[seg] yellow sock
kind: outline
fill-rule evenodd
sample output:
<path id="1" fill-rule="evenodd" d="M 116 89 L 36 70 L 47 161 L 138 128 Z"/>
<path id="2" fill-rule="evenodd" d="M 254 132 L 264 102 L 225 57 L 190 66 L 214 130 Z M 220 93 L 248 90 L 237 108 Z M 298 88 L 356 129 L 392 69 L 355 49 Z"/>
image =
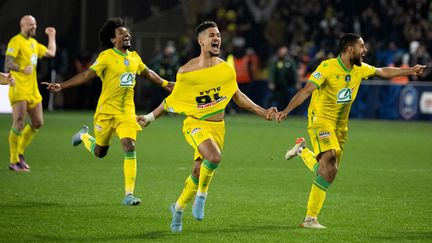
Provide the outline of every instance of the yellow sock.
<path id="1" fill-rule="evenodd" d="M 94 154 L 94 150 L 96 145 L 95 140 L 92 136 L 87 133 L 83 133 L 81 136 L 81 139 L 86 149 L 89 151 L 93 154 Z"/>
<path id="2" fill-rule="evenodd" d="M 217 165 L 219 164 L 210 162 L 207 160 L 203 160 L 203 161 L 200 168 L 200 173 L 198 187 L 198 194 L 202 195 L 206 195 L 208 188 L 213 176 L 214 172 L 214 170 L 219 166 Z"/>
<path id="3" fill-rule="evenodd" d="M 191 175 L 185 180 L 185 185 L 182 192 L 179 197 L 176 203 L 176 210 L 179 211 L 183 211 L 184 209 L 191 200 L 195 197 L 198 187 L 198 178 L 197 178 L 192 175 Z"/>
<path id="4" fill-rule="evenodd" d="M 319 165 L 319 164 L 316 159 L 315 155 L 312 151 L 307 148 L 303 148 L 302 152 L 301 153 L 301 157 L 304 162 L 309 169 L 313 172 L 317 173 Z"/>
<path id="5" fill-rule="evenodd" d="M 33 129 L 28 123 L 24 128 L 22 132 L 21 137 L 18 142 L 17 149 L 17 153 L 21 155 L 23 155 L 26 148 L 30 143 L 33 139 L 38 130 L 37 129 Z"/>
<path id="6" fill-rule="evenodd" d="M 13 128 L 10 130 L 9 137 L 10 155 L 10 163 L 18 163 L 19 161 L 18 153 L 17 151 L 18 143 L 20 139 L 21 135 L 21 132 Z"/>
<path id="7" fill-rule="evenodd" d="M 327 190 L 330 185 L 330 183 L 326 181 L 319 175 L 318 175 L 313 185 L 312 186 L 307 206 L 307 211 L 306 216 L 308 216 L 316 218 L 320 212 L 321 209 L 323 205 L 326 195 Z"/>
<path id="8" fill-rule="evenodd" d="M 134 190 L 136 174 L 137 167 L 136 158 L 136 152 L 134 151 L 132 152 L 125 152 L 124 161 L 124 169 L 125 189 L 125 194 L 129 194 L 129 193 L 133 194 Z"/>

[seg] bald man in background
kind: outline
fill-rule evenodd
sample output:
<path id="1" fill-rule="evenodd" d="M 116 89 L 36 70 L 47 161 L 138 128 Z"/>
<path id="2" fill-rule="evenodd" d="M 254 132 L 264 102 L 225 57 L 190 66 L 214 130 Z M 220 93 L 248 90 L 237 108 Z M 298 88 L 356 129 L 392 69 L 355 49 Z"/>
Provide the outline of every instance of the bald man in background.
<path id="1" fill-rule="evenodd" d="M 39 43 L 33 38 L 36 34 L 37 24 L 35 18 L 30 15 L 26 15 L 21 18 L 20 23 L 21 31 L 10 40 L 6 51 L 5 66 L 5 71 L 10 72 L 15 80 L 15 86 L 9 88 L 9 97 L 12 108 L 12 113 L 13 123 L 9 135 L 10 157 L 9 169 L 16 172 L 30 172 L 29 167 L 24 158 L 24 152 L 26 147 L 30 144 L 39 128 L 43 125 L 43 121 L 42 98 L 38 88 L 36 70 L 38 59 L 45 57 L 54 58 L 56 51 L 56 30 L 52 27 L 48 27 L 44 30 L 48 37 L 48 47 Z M 28 113 L 31 123 L 25 125 L 25 117 Z"/>

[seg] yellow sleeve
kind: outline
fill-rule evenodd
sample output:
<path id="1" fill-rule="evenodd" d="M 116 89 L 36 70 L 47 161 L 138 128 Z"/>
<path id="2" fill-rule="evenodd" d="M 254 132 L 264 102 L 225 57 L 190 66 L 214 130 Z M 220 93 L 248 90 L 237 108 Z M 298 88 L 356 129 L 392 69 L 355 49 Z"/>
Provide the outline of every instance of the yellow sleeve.
<path id="1" fill-rule="evenodd" d="M 329 69 L 329 64 L 327 61 L 323 61 L 318 67 L 311 75 L 309 78 L 308 82 L 310 82 L 312 83 L 318 88 L 322 85 L 327 78 Z"/>
<path id="2" fill-rule="evenodd" d="M 366 63 L 362 63 L 361 69 L 362 71 L 362 75 L 363 79 L 368 79 L 370 77 L 375 75 L 376 71 L 376 67 L 370 65 Z"/>
<path id="3" fill-rule="evenodd" d="M 100 53 L 95 62 L 88 68 L 92 70 L 97 74 L 97 76 L 101 77 L 104 70 L 105 70 L 106 66 L 106 55 L 103 54 L 105 53 Z"/>
<path id="4" fill-rule="evenodd" d="M 140 75 L 146 68 L 147 70 L 147 67 L 143 62 L 140 56 L 135 52 L 134 52 L 136 57 L 138 61 L 138 65 L 137 74 Z"/>
<path id="5" fill-rule="evenodd" d="M 20 48 L 19 44 L 16 40 L 16 38 L 12 38 L 8 44 L 7 48 L 6 53 L 7 56 L 11 56 L 15 58 L 17 57 Z"/>
<path id="6" fill-rule="evenodd" d="M 37 42 L 37 48 L 38 46 L 37 50 L 38 52 L 37 55 L 38 53 L 38 58 L 40 58 L 44 57 L 44 56 L 48 49 L 43 45 Z"/>

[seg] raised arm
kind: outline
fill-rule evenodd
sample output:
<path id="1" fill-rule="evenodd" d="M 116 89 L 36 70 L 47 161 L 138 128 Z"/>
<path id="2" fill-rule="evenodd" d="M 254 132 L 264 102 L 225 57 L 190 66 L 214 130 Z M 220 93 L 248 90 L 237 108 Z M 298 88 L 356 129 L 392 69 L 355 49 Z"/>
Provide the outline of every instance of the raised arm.
<path id="1" fill-rule="evenodd" d="M 55 28 L 51 27 L 47 27 L 45 30 L 45 32 L 48 36 L 48 48 L 45 54 L 44 55 L 45 57 L 49 57 L 51 58 L 55 57 L 56 51 L 56 32 Z"/>
<path id="2" fill-rule="evenodd" d="M 53 83 L 41 82 L 41 84 L 46 85 L 47 85 L 47 89 L 52 92 L 58 92 L 63 89 L 66 89 L 71 87 L 78 86 L 87 82 L 96 76 L 96 74 L 93 70 L 89 69 L 88 70 L 77 74 L 70 79 L 64 82 L 60 83 Z"/>
<path id="3" fill-rule="evenodd" d="M 423 74 L 424 70 L 426 67 L 426 65 L 421 65 L 417 64 L 417 65 L 407 68 L 388 67 L 376 68 L 376 72 L 375 75 L 379 77 L 387 79 L 392 78 L 398 76 L 412 76 L 410 75 L 416 76 L 420 76 Z"/>
<path id="4" fill-rule="evenodd" d="M 286 118 L 291 111 L 303 103 L 312 93 L 316 88 L 315 84 L 311 83 L 313 82 L 308 82 L 305 86 L 296 93 L 287 106 L 283 111 L 278 113 L 277 118 L 278 122 L 279 122 Z"/>
<path id="5" fill-rule="evenodd" d="M 274 106 L 268 109 L 267 110 L 256 104 L 251 100 L 242 92 L 238 88 L 233 97 L 234 102 L 241 108 L 249 111 L 256 114 L 261 117 L 267 120 L 273 120 L 274 116 L 277 112 L 277 110 Z"/>
<path id="6" fill-rule="evenodd" d="M 174 82 L 170 82 L 160 77 L 157 73 L 152 70 L 148 68 L 146 68 L 141 74 L 152 82 L 158 85 L 171 92 L 173 88 L 175 83 Z"/>

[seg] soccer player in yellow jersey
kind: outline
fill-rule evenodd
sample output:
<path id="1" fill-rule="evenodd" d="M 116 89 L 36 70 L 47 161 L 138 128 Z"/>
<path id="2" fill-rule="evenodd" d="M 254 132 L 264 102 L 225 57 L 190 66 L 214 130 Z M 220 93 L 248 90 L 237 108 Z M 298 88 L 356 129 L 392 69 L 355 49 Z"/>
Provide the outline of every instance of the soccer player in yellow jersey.
<path id="1" fill-rule="evenodd" d="M 307 206 L 307 212 L 304 221 L 300 226 L 307 228 L 326 228 L 317 222 L 317 217 L 321 209 L 326 196 L 326 192 L 336 176 L 347 137 L 349 112 L 353 101 L 356 97 L 361 81 L 375 75 L 387 79 L 397 76 L 416 75 L 421 75 L 426 66 L 418 65 L 406 69 L 390 67 L 379 68 L 363 63 L 363 58 L 367 52 L 364 41 L 358 34 L 349 33 L 342 36 L 339 42 L 340 55 L 336 58 L 324 60 L 312 74 L 308 82 L 291 100 L 285 109 L 276 116 L 279 122 L 287 117 L 290 112 L 301 104 L 312 94 L 311 100 L 308 111 L 308 131 L 314 152 L 306 148 L 305 138 L 298 138 L 295 145 L 286 153 L 285 158 L 290 159 L 299 155 L 310 170 L 317 175 L 312 186 Z"/>
<path id="2" fill-rule="evenodd" d="M 29 15 L 21 17 L 20 24 L 21 31 L 9 41 L 6 52 L 5 65 L 6 71 L 11 73 L 15 80 L 16 84 L 14 87 L 10 86 L 9 91 L 9 97 L 12 108 L 12 118 L 13 122 L 11 130 L 9 134 L 10 158 L 9 169 L 17 172 L 24 171 L 30 171 L 29 167 L 24 158 L 24 152 L 27 146 L 30 144 L 39 128 L 43 125 L 43 112 L 41 103 L 42 99 L 38 87 L 36 70 L 38 59 L 44 57 L 54 57 L 56 52 L 56 39 L 55 41 L 56 32 L 53 27 L 46 27 L 45 32 L 48 36 L 48 48 L 39 43 L 33 38 L 36 34 L 37 24 L 35 18 Z M 26 125 L 25 120 L 26 113 L 30 116 L 31 123 Z"/>
<path id="3" fill-rule="evenodd" d="M 167 97 L 158 108 L 146 115 L 138 116 L 138 121 L 142 126 L 146 126 L 166 111 L 184 114 L 186 118 L 183 124 L 183 132 L 187 141 L 194 149 L 194 163 L 191 175 L 186 180 L 184 188 L 175 204 L 170 205 L 172 220 L 170 225 L 172 232 L 180 232 L 182 228 L 182 214 L 188 203 L 195 198 L 192 209 L 193 216 L 198 220 L 202 220 L 204 216 L 204 207 L 207 196 L 207 192 L 214 172 L 221 162 L 221 151 L 223 147 L 225 130 L 224 123 L 224 109 L 232 98 L 239 107 L 250 111 L 268 120 L 272 120 L 277 111 L 275 107 L 266 110 L 252 102 L 249 98 L 238 89 L 236 81 L 236 73 L 232 66 L 228 64 L 218 57 L 220 52 L 221 38 L 217 25 L 213 22 L 207 21 L 200 24 L 196 30 L 198 41 L 201 51 L 199 56 L 191 60 L 179 69 L 175 86 L 172 94 Z"/>
<path id="4" fill-rule="evenodd" d="M 120 18 L 116 18 L 108 20 L 100 31 L 100 38 L 105 50 L 101 52 L 94 63 L 88 70 L 78 74 L 65 82 L 56 84 L 44 83 L 50 91 L 58 92 L 58 91 L 82 84 L 97 76 L 102 80 L 102 91 L 99 99 L 94 117 L 94 128 L 95 138 L 88 134 L 88 126 L 83 126 L 83 128 L 72 137 L 72 143 L 75 147 L 82 142 L 87 150 L 99 158 L 106 156 L 108 151 L 111 139 L 114 133 L 120 138 L 124 154 L 124 163 L 125 197 L 123 201 L 123 205 L 137 205 L 141 203 L 141 200 L 133 195 L 135 185 L 136 171 L 137 165 L 135 147 L 136 133 L 142 130 L 136 120 L 134 100 L 134 94 L 135 78 L 136 74 L 141 75 L 160 85 L 168 90 L 172 90 L 173 84 L 161 78 L 144 64 L 138 54 L 134 51 L 129 51 L 131 44 L 131 36 L 124 20 Z"/>

